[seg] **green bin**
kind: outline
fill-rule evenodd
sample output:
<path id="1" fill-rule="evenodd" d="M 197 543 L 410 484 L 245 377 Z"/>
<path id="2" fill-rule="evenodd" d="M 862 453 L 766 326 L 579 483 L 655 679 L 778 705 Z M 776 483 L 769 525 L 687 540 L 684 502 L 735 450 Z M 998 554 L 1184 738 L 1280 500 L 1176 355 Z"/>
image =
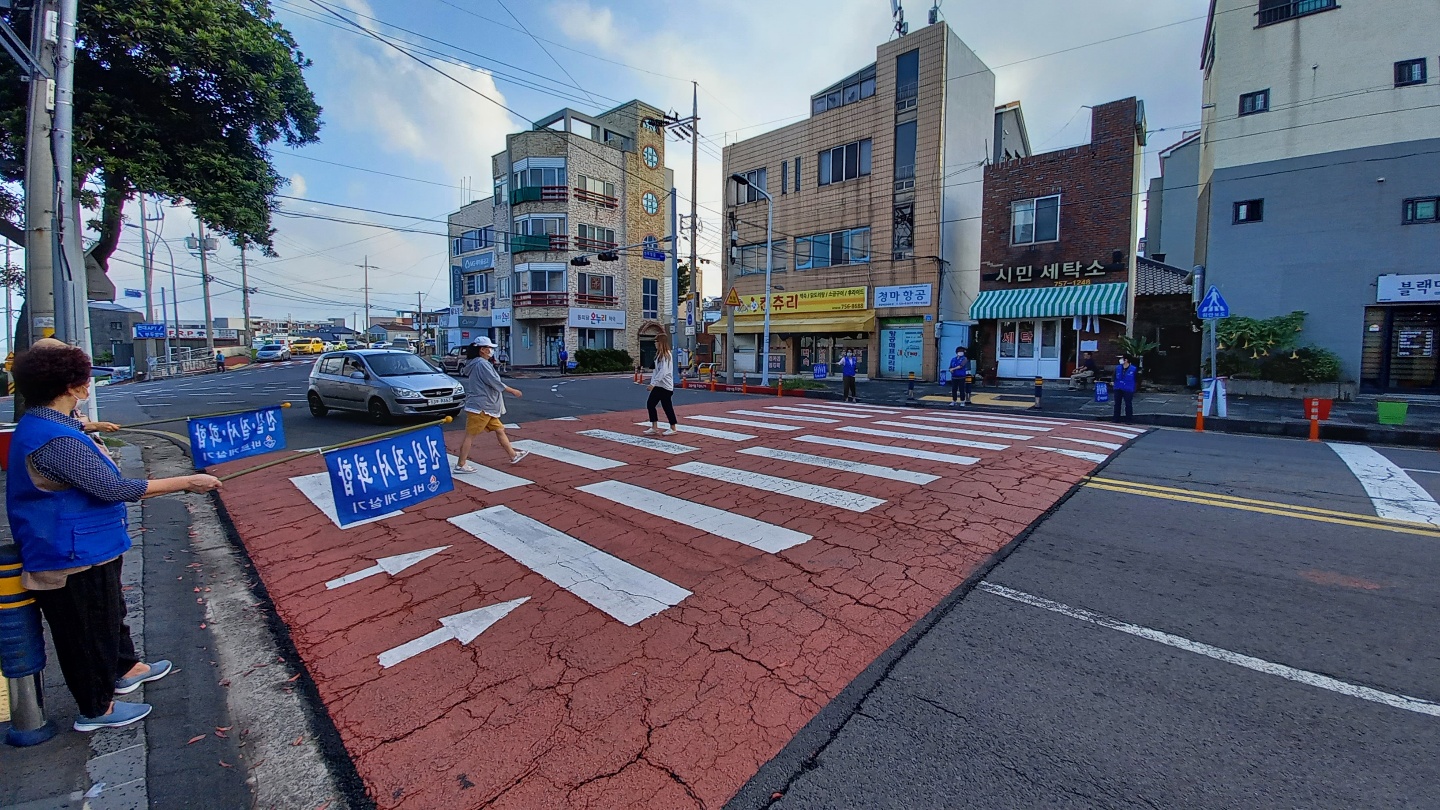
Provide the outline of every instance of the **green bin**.
<path id="1" fill-rule="evenodd" d="M 1404 425 L 1408 410 L 1408 403 L 1403 401 L 1378 401 L 1377 406 L 1378 423 L 1384 425 Z"/>

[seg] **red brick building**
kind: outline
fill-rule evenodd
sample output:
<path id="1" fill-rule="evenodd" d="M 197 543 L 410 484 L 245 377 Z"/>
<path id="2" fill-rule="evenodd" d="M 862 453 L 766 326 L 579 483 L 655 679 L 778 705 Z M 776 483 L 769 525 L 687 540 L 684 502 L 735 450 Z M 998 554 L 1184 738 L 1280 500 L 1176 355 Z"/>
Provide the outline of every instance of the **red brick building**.
<path id="1" fill-rule="evenodd" d="M 971 354 L 986 377 L 1055 379 L 1067 377 L 1083 350 L 1093 351 L 1102 368 L 1115 364 L 1115 339 L 1124 336 L 1133 319 L 1143 151 L 1146 127 L 1143 102 L 1133 97 L 1093 107 L 1090 143 L 1082 146 L 996 162 L 985 169 L 981 251 L 980 293 L 970 310 L 970 318 L 979 324 L 972 334 Z"/>

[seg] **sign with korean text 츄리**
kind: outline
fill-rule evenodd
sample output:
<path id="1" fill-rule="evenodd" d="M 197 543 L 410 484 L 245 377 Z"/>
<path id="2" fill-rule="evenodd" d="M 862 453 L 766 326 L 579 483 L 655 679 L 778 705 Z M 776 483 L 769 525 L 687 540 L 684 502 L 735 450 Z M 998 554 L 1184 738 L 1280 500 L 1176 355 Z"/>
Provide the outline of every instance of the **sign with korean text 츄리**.
<path id="1" fill-rule="evenodd" d="M 857 287 L 803 290 L 792 292 L 771 292 L 771 314 L 809 313 L 843 311 L 862 311 L 868 308 L 868 288 L 864 286 Z M 765 313 L 765 297 L 761 295 L 742 296 L 742 302 L 736 312 L 736 316 L 759 316 Z"/>
<path id="2" fill-rule="evenodd" d="M 280 406 L 273 406 L 253 411 L 225 416 L 189 419 L 188 425 L 192 454 L 197 469 L 224 462 L 284 449 L 285 439 Z"/>
<path id="3" fill-rule="evenodd" d="M 1052 281 L 1058 283 L 1086 278 L 1103 277 L 1108 271 L 1097 259 L 1088 262 L 1071 262 L 1005 267 L 1000 268 L 995 275 L 995 282 L 1016 283 L 1027 283 L 1037 281 Z"/>
<path id="4" fill-rule="evenodd" d="M 452 490 L 453 486 L 441 428 L 437 426 L 326 453 L 325 458 L 338 521 L 342 527 L 393 512 Z"/>
<path id="5" fill-rule="evenodd" d="M 875 288 L 874 301 L 875 308 L 905 307 L 914 306 L 929 306 L 932 302 L 932 284 L 918 284 L 916 285 L 882 286 Z"/>
<path id="6" fill-rule="evenodd" d="M 1377 280 L 1377 303 L 1394 302 L 1433 302 L 1440 301 L 1440 274 L 1389 274 L 1379 276 Z"/>

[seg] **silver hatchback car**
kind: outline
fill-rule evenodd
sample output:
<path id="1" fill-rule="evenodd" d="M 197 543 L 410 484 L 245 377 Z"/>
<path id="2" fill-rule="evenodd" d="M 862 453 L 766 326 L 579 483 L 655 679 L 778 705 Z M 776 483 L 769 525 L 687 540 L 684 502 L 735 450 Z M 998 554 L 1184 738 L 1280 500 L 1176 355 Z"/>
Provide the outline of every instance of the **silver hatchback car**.
<path id="1" fill-rule="evenodd" d="M 369 349 L 326 353 L 319 358 L 310 372 L 307 399 L 312 416 L 323 417 L 332 409 L 365 412 L 374 424 L 387 424 L 394 416 L 457 415 L 464 406 L 464 389 L 447 375 L 415 354 L 403 351 Z"/>

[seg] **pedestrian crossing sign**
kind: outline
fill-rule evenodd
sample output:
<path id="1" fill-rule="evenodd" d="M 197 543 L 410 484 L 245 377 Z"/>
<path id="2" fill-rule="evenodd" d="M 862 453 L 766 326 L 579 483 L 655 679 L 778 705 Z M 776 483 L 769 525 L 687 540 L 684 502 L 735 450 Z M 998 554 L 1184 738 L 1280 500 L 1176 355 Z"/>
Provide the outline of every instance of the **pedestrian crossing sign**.
<path id="1" fill-rule="evenodd" d="M 741 306 L 742 302 L 737 289 L 732 286 L 726 298 L 725 303 L 726 306 L 735 307 Z"/>

